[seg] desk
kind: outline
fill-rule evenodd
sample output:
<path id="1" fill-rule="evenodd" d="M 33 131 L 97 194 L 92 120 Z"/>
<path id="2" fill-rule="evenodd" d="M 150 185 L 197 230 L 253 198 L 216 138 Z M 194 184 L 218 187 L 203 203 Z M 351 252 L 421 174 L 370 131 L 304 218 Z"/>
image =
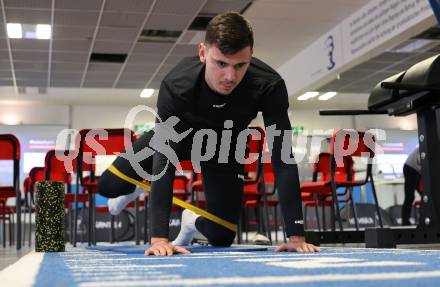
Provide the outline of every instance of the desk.
<path id="1" fill-rule="evenodd" d="M 390 206 L 402 204 L 404 199 L 404 189 L 403 187 L 404 183 L 404 179 L 402 176 L 401 178 L 391 179 L 384 179 L 376 180 L 375 182 L 378 192 L 377 192 L 379 204 L 380 204 L 381 208 L 385 209 Z M 401 188 L 396 188 L 397 186 L 401 186 Z"/>

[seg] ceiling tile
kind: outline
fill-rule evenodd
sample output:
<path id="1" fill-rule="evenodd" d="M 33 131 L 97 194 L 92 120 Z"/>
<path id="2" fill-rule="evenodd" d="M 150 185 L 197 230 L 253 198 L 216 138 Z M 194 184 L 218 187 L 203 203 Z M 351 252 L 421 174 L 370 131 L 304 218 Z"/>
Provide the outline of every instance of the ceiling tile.
<path id="1" fill-rule="evenodd" d="M 406 70 L 412 66 L 413 64 L 411 63 L 403 62 L 399 62 L 395 64 L 389 66 L 389 69 L 400 71 L 402 71 Z"/>
<path id="2" fill-rule="evenodd" d="M 172 52 L 172 55 L 183 56 L 197 56 L 198 54 L 198 45 L 187 45 L 177 44 L 174 48 Z"/>
<path id="3" fill-rule="evenodd" d="M 68 26 L 54 25 L 53 32 L 53 39 L 59 40 L 64 39 L 71 39 L 69 40 L 77 39 L 84 40 L 93 38 L 95 27 L 91 26 Z"/>
<path id="4" fill-rule="evenodd" d="M 202 0 L 188 0 L 184 1 L 178 0 L 159 0 L 153 10 L 153 13 L 158 14 L 165 14 L 188 15 L 192 15 L 196 13 L 204 1 Z"/>
<path id="5" fill-rule="evenodd" d="M 64 81 L 71 80 L 77 82 L 81 80 L 82 78 L 82 73 L 77 73 L 59 72 L 53 72 L 51 75 L 52 81 Z"/>
<path id="6" fill-rule="evenodd" d="M 353 85 L 347 86 L 340 90 L 341 93 L 370 93 L 372 89 L 373 89 L 375 85 L 367 84 L 369 85 L 362 85 L 364 86 L 358 85 Z"/>
<path id="7" fill-rule="evenodd" d="M 230 11 L 234 11 L 241 12 L 248 4 L 252 2 L 251 0 L 220 0 L 222 1 L 214 0 L 208 0 L 208 1 L 205 5 L 200 12 L 200 14 L 210 14 L 215 15 L 223 12 Z"/>
<path id="8" fill-rule="evenodd" d="M 144 20 L 146 15 L 142 14 L 133 13 L 127 12 L 104 12 L 101 19 L 100 26 L 103 27 L 129 28 L 140 28 Z"/>
<path id="9" fill-rule="evenodd" d="M 117 85 L 116 84 L 116 88 L 133 89 L 142 89 L 145 87 L 146 81 L 135 82 L 133 81 L 119 81 Z"/>
<path id="10" fill-rule="evenodd" d="M 185 31 L 184 31 L 179 40 L 179 43 L 182 44 L 197 44 L 197 46 L 200 42 L 204 41 L 205 36 L 205 32 L 203 31 L 199 31 L 187 30 Z"/>
<path id="11" fill-rule="evenodd" d="M 55 5 L 55 9 L 61 9 L 82 10 L 98 10 L 98 12 L 101 8 L 102 2 L 102 0 L 73 0 L 75 1 L 69 0 L 56 0 Z"/>
<path id="12" fill-rule="evenodd" d="M 7 44 L 6 40 L 7 40 L 6 38 L 2 38 L 1 40 L 0 38 L 0 50 L 7 50 L 8 48 L 7 49 Z"/>
<path id="13" fill-rule="evenodd" d="M 108 11 L 112 11 L 110 10 L 119 11 L 127 11 L 139 13 L 140 12 L 147 12 L 150 8 L 150 7 L 153 2 L 153 0 L 123 0 L 125 1 L 117 0 L 108 0 L 106 1 L 105 10 Z"/>
<path id="14" fill-rule="evenodd" d="M 134 53 L 153 54 L 166 55 L 171 48 L 172 48 L 173 44 L 169 43 L 163 43 L 143 42 L 137 42 L 135 48 L 133 52 Z"/>
<path id="15" fill-rule="evenodd" d="M 169 73 L 170 70 L 173 69 L 174 65 L 162 65 L 157 75 L 161 75 L 163 76 Z"/>
<path id="16" fill-rule="evenodd" d="M 8 79 L 0 79 L 0 86 L 13 86 L 13 81 Z"/>
<path id="17" fill-rule="evenodd" d="M 183 15 L 163 14 L 152 14 L 144 28 L 145 29 L 163 30 L 176 31 L 181 31 L 190 24 L 193 18 L 193 15 Z"/>
<path id="18" fill-rule="evenodd" d="M 373 61 L 369 60 L 371 61 L 367 61 L 358 65 L 351 69 L 354 70 L 365 70 L 376 71 L 379 69 L 383 69 L 390 65 L 390 63 L 388 62 L 379 62 Z"/>
<path id="19" fill-rule="evenodd" d="M 4 3 L 5 7 L 10 8 L 21 8 L 36 9 L 34 8 L 41 9 L 50 9 L 52 4 L 52 0 L 4 0 Z"/>
<path id="20" fill-rule="evenodd" d="M 436 53 L 432 52 L 433 53 L 423 53 L 413 54 L 411 57 L 407 58 L 405 62 L 412 63 L 410 64 L 415 64 L 419 62 L 429 58 L 433 56 L 436 56 L 440 53 Z"/>
<path id="21" fill-rule="evenodd" d="M 49 41 L 45 40 L 31 39 L 9 39 L 10 41 L 12 51 L 13 50 L 29 50 L 34 51 L 39 50 L 48 51 L 49 49 Z"/>
<path id="22" fill-rule="evenodd" d="M 0 61 L 3 60 L 9 60 L 9 54 L 7 50 L 0 50 Z M 0 68 L 1 70 L 1 66 Z"/>
<path id="23" fill-rule="evenodd" d="M 86 81 L 83 86 L 89 88 L 112 88 L 113 84 L 113 81 Z"/>
<path id="24" fill-rule="evenodd" d="M 54 25 L 80 26 L 96 26 L 98 18 L 99 12 L 93 11 L 81 11 L 59 10 L 55 10 L 55 14 Z M 74 1 L 71 2 L 74 3 Z"/>
<path id="25" fill-rule="evenodd" d="M 144 82 L 144 84 L 146 83 L 149 78 L 153 75 L 153 73 L 148 71 L 149 72 L 139 73 L 134 73 L 126 72 L 122 73 L 119 79 L 119 81 L 126 82 L 124 81 L 131 82 L 129 81 L 140 82 Z"/>
<path id="26" fill-rule="evenodd" d="M 120 42 L 100 41 L 95 41 L 95 44 L 93 48 L 93 52 L 96 53 L 120 54 L 127 54 L 129 51 L 131 46 L 131 42 Z"/>
<path id="27" fill-rule="evenodd" d="M 56 51 L 64 51 L 83 52 L 90 52 L 91 40 L 55 40 L 54 38 L 53 43 L 53 50 Z"/>
<path id="28" fill-rule="evenodd" d="M 134 53 L 129 56 L 127 63 L 129 65 L 156 65 L 161 63 L 165 57 L 165 55 L 154 55 L 148 54 Z"/>
<path id="29" fill-rule="evenodd" d="M 136 40 L 136 39 L 138 35 L 139 29 L 127 28 L 117 28 L 101 27 L 98 32 L 96 40 L 101 41 L 112 41 L 129 42 L 131 43 Z"/>
<path id="30" fill-rule="evenodd" d="M 128 62 L 124 69 L 124 74 L 125 72 L 130 73 L 154 73 L 155 70 L 158 66 L 158 64 L 154 64 L 138 65 L 130 64 Z"/>
<path id="31" fill-rule="evenodd" d="M 318 89 L 317 90 L 321 92 L 332 91 L 338 92 L 342 85 L 334 81 L 331 82 L 327 84 L 322 86 Z"/>
<path id="32" fill-rule="evenodd" d="M 55 87 L 79 87 L 81 82 L 81 80 L 52 80 L 50 84 L 50 86 Z"/>
<path id="33" fill-rule="evenodd" d="M 371 59 L 371 61 L 378 62 L 392 62 L 401 61 L 411 55 L 411 53 L 401 53 L 389 52 L 385 52 Z"/>
<path id="34" fill-rule="evenodd" d="M 52 63 L 51 67 L 53 72 L 55 73 L 59 71 L 68 72 L 76 72 L 81 73 L 83 72 L 85 67 L 85 62 L 84 64 L 80 63 L 68 63 L 52 62 Z"/>
<path id="35" fill-rule="evenodd" d="M 116 63 L 90 63 L 88 67 L 88 73 L 93 72 L 97 72 L 118 73 L 120 70 L 122 66 L 122 64 Z"/>
<path id="36" fill-rule="evenodd" d="M 32 62 L 28 61 L 24 62 L 20 61 L 14 61 L 14 66 L 15 70 L 20 71 L 20 70 L 31 71 L 37 71 L 46 72 L 48 69 L 48 63 L 46 62 Z"/>
<path id="37" fill-rule="evenodd" d="M 163 76 L 161 76 L 157 75 L 154 79 L 148 86 L 147 88 L 155 89 L 159 89 L 163 78 Z"/>
<path id="38" fill-rule="evenodd" d="M 381 71 L 379 72 L 374 74 L 367 78 L 365 78 L 365 81 L 373 82 L 374 83 L 378 83 L 378 82 L 390 77 L 396 74 L 396 73 L 389 71 Z"/>
<path id="39" fill-rule="evenodd" d="M 11 70 L 0 70 L 0 78 L 3 79 L 8 78 L 12 78 L 12 75 Z"/>
<path id="40" fill-rule="evenodd" d="M 376 73 L 376 71 L 368 70 L 359 70 L 355 69 L 357 70 L 350 70 L 340 74 L 340 78 L 334 81 L 339 81 L 344 82 L 348 80 L 349 81 L 358 80 L 362 78 L 367 77 L 375 73 Z"/>
<path id="41" fill-rule="evenodd" d="M 36 10 L 24 9 L 6 8 L 6 18 L 8 23 L 12 23 L 35 24 L 51 24 L 51 14 L 50 10 Z"/>
<path id="42" fill-rule="evenodd" d="M 403 71 L 404 70 L 396 69 L 391 67 L 388 69 L 383 70 L 384 72 L 388 72 L 393 75 L 397 74 Z"/>
<path id="43" fill-rule="evenodd" d="M 49 52 L 47 51 L 13 51 L 12 56 L 14 60 L 27 61 L 35 61 L 48 60 L 49 54 Z"/>
<path id="44" fill-rule="evenodd" d="M 164 65 L 170 65 L 174 66 L 180 62 L 183 58 L 186 58 L 183 56 L 170 55 L 166 60 L 164 63 Z"/>
<path id="45" fill-rule="evenodd" d="M 88 60 L 89 56 L 88 52 L 77 53 L 79 52 L 67 52 L 53 51 L 52 56 L 52 61 L 59 62 L 69 62 L 84 63 Z"/>
<path id="46" fill-rule="evenodd" d="M 37 80 L 41 81 L 42 80 L 46 80 L 47 78 L 47 72 L 40 72 L 22 71 L 15 71 L 15 75 L 17 79 L 22 79 Z"/>
<path id="47" fill-rule="evenodd" d="M 22 87 L 43 87 L 47 86 L 47 80 L 32 80 L 28 79 L 20 80 L 22 79 L 17 79 L 17 86 Z"/>
<path id="48" fill-rule="evenodd" d="M 110 81 L 114 82 L 115 78 L 116 80 L 117 73 L 104 73 L 92 72 L 88 71 L 86 75 L 86 81 Z"/>

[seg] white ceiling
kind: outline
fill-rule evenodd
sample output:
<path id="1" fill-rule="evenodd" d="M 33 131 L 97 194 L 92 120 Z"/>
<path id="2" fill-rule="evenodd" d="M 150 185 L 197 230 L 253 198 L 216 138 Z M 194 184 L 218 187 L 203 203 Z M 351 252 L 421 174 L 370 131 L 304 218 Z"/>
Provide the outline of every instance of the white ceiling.
<path id="1" fill-rule="evenodd" d="M 369 2 L 369 0 L 263 0 L 256 0 L 246 12 L 245 15 L 253 24 L 256 41 L 255 55 L 275 67 L 281 66 L 285 62 L 297 54 L 325 33 L 336 26 L 343 20 Z"/>
<path id="2" fill-rule="evenodd" d="M 53 40 L 6 39 L 5 29 L 0 29 L 0 94 L 0 102 L 11 101 L 41 101 L 55 103 L 86 104 L 136 104 L 143 103 L 154 104 L 156 97 L 146 100 L 138 97 L 141 88 L 148 87 L 157 88 L 161 80 L 168 70 L 184 56 L 195 55 L 200 33 L 186 30 L 198 14 L 214 14 L 229 10 L 242 10 L 251 2 L 251 6 L 243 13 L 253 24 L 255 36 L 255 55 L 276 68 L 305 48 L 316 39 L 366 4 L 367 0 L 184 0 L 1 0 L 0 23 L 15 22 L 30 24 L 44 23 L 53 24 Z M 138 41 L 140 33 L 145 29 L 172 30 L 184 31 L 177 43 L 147 43 Z M 107 53 L 128 54 L 124 63 L 98 63 L 89 61 L 91 53 Z M 15 82 L 17 87 L 27 87 L 26 92 L 17 94 L 13 87 Z M 28 87 L 50 87 L 41 90 Z"/>

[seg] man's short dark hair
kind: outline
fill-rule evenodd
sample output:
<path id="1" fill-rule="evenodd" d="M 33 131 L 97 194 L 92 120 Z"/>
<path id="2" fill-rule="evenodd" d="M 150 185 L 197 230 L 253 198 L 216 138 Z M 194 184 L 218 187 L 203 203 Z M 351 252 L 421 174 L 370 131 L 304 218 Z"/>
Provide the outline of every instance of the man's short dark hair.
<path id="1" fill-rule="evenodd" d="M 216 15 L 208 24 L 207 29 L 206 27 L 205 43 L 209 45 L 215 45 L 224 55 L 233 54 L 248 46 L 252 49 L 254 41 L 252 28 L 249 22 L 241 14 L 231 11 Z"/>

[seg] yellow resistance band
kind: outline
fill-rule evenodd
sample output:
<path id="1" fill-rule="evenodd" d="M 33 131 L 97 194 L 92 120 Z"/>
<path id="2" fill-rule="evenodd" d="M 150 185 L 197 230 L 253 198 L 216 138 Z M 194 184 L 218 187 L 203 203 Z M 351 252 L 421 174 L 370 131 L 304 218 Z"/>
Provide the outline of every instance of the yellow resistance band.
<path id="1" fill-rule="evenodd" d="M 208 212 L 195 206 L 177 198 L 173 196 L 172 203 L 181 207 L 192 211 L 197 214 L 230 230 L 236 232 L 237 228 L 236 224 L 231 223 Z M 126 181 L 142 188 L 151 193 L 151 186 L 149 183 L 145 183 L 132 178 L 124 174 L 118 170 L 115 166 L 111 165 L 108 170 L 118 177 Z"/>

